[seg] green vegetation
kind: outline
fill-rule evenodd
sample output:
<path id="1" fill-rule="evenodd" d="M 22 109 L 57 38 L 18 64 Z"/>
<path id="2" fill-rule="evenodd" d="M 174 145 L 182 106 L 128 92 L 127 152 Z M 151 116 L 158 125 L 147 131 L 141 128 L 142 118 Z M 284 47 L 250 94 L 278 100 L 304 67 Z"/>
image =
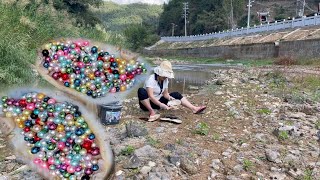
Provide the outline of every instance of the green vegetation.
<path id="1" fill-rule="evenodd" d="M 287 131 L 280 131 L 278 135 L 279 140 L 285 141 L 285 140 L 289 139 L 289 135 Z"/>
<path id="2" fill-rule="evenodd" d="M 188 22 L 189 20 L 188 29 L 188 34 L 210 33 L 216 31 L 220 31 L 231 28 L 236 26 L 237 22 L 245 13 L 243 13 L 243 8 L 245 7 L 246 1 L 244 0 L 232 1 L 234 18 L 234 22 L 230 22 L 231 0 L 218 0 L 214 1 L 198 0 L 189 0 L 189 7 Z M 164 10 L 160 17 L 159 26 L 158 30 L 161 35 L 171 36 L 172 24 L 170 23 L 174 23 L 177 25 L 175 29 L 175 35 L 184 35 L 184 19 L 180 16 L 183 12 L 183 0 L 172 0 L 168 2 L 170 3 L 164 5 Z"/>
<path id="3" fill-rule="evenodd" d="M 150 143 L 150 145 L 155 147 L 159 147 L 160 143 L 160 141 L 151 137 L 147 137 L 147 141 L 149 145 Z"/>
<path id="4" fill-rule="evenodd" d="M 197 123 L 196 129 L 195 127 L 194 133 L 197 134 L 204 136 L 208 135 L 209 131 L 209 127 L 210 128 L 207 123 L 201 122 L 198 124 Z"/>
<path id="5" fill-rule="evenodd" d="M 141 25 L 143 23 L 151 25 L 157 26 L 160 14 L 162 13 L 162 6 L 156 5 L 150 5 L 138 3 L 135 4 L 121 5 L 111 2 L 105 2 L 98 8 L 93 8 L 93 11 L 97 13 L 99 17 L 105 26 L 107 30 L 114 31 L 122 31 L 130 25 L 136 24 Z"/>
<path id="6" fill-rule="evenodd" d="M 123 155 L 127 156 L 132 155 L 135 150 L 135 147 L 129 145 L 125 147 L 125 148 L 121 150 L 120 154 Z"/>
<path id="7" fill-rule="evenodd" d="M 104 27 L 109 31 L 116 33 L 117 38 L 113 40 L 113 43 L 130 49 L 134 51 L 141 51 L 145 47 L 150 46 L 157 42 L 160 38 L 156 32 L 158 24 L 160 14 L 162 11 L 162 6 L 156 5 L 151 5 L 139 3 L 124 5 L 119 5 L 115 3 L 111 2 L 105 2 L 98 8 L 91 8 L 97 15 L 103 23 Z"/>
<path id="8" fill-rule="evenodd" d="M 308 170 L 307 168 L 304 172 L 304 175 L 303 180 L 312 180 L 313 179 L 312 176 L 312 170 L 308 168 Z"/>
<path id="9" fill-rule="evenodd" d="M 319 131 L 320 129 L 320 120 L 317 120 L 315 124 L 316 127 Z"/>
<path id="10" fill-rule="evenodd" d="M 55 39 L 68 38 L 85 38 L 113 44 L 116 42 L 120 44 L 124 44 L 124 40 L 120 42 L 121 38 L 113 33 L 107 32 L 98 23 L 95 27 L 89 26 L 78 26 L 76 19 L 66 11 L 62 10 L 57 10 L 51 5 L 41 2 L 26 1 L 27 3 L 23 4 L 18 2 L 14 4 L 8 4 L 0 3 L 0 13 L 1 11 L 0 22 L 1 26 L 0 31 L 0 84 L 3 92 L 5 88 L 10 88 L 10 86 L 15 86 L 32 85 L 39 81 L 40 83 L 45 82 L 38 77 L 31 68 L 30 65 L 34 63 L 37 58 L 37 53 L 42 45 Z M 85 16 L 85 12 L 82 12 Z"/>
<path id="11" fill-rule="evenodd" d="M 217 133 L 216 133 L 212 135 L 212 139 L 216 141 L 219 140 L 220 140 L 220 135 Z"/>
<path id="12" fill-rule="evenodd" d="M 249 161 L 251 160 L 245 159 L 243 161 L 243 167 L 245 171 L 250 171 L 253 167 L 253 165 L 254 167 L 253 162 Z"/>
<path id="13" fill-rule="evenodd" d="M 171 61 L 181 61 L 193 63 L 210 64 L 216 64 L 233 65 L 237 65 L 241 64 L 245 66 L 253 67 L 258 66 L 272 65 L 273 64 L 273 60 L 272 59 L 254 60 L 247 59 L 241 60 L 236 60 L 221 58 L 211 58 L 193 57 L 176 57 L 169 56 L 161 58 Z"/>
<path id="14" fill-rule="evenodd" d="M 263 109 L 258 109 L 257 112 L 259 114 L 263 114 L 267 115 L 271 114 L 271 110 L 270 110 L 266 108 L 261 108 Z"/>

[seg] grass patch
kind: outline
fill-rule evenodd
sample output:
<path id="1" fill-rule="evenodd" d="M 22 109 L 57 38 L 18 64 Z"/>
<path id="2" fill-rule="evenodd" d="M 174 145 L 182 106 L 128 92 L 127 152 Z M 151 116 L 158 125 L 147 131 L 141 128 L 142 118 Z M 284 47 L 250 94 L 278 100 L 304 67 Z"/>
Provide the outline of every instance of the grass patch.
<path id="1" fill-rule="evenodd" d="M 243 162 L 243 167 L 245 171 L 249 171 L 254 167 L 253 162 L 247 159 L 244 159 Z"/>
<path id="2" fill-rule="evenodd" d="M 218 133 L 216 133 L 212 135 L 212 139 L 216 141 L 220 140 L 221 137 L 220 136 Z"/>
<path id="3" fill-rule="evenodd" d="M 279 140 L 284 141 L 288 139 L 289 139 L 289 135 L 287 131 L 280 131 L 278 135 Z"/>
<path id="4" fill-rule="evenodd" d="M 308 168 L 308 170 L 307 168 L 304 172 L 304 175 L 303 180 L 313 180 L 312 175 L 312 170 Z"/>
<path id="5" fill-rule="evenodd" d="M 317 120 L 315 124 L 316 127 L 319 131 L 320 129 L 320 120 Z"/>
<path id="6" fill-rule="evenodd" d="M 258 109 L 257 112 L 258 114 L 262 114 L 267 115 L 271 114 L 271 110 L 270 110 L 266 108 L 261 108 L 263 109 Z"/>
<path id="7" fill-rule="evenodd" d="M 120 154 L 126 156 L 132 155 L 135 150 L 135 147 L 134 147 L 130 145 L 127 146 L 123 149 L 121 150 Z"/>
<path id="8" fill-rule="evenodd" d="M 198 124 L 197 123 L 196 129 L 195 127 L 194 133 L 197 134 L 204 136 L 208 135 L 209 133 L 209 128 L 210 128 L 207 123 L 201 122 Z"/>
<path id="9" fill-rule="evenodd" d="M 192 63 L 209 64 L 215 64 L 234 65 L 241 65 L 239 64 L 246 66 L 259 66 L 272 65 L 274 60 L 270 59 L 253 60 L 249 59 L 239 60 L 235 60 L 223 58 L 211 58 L 193 57 L 180 57 L 172 56 L 169 56 L 160 58 L 173 61 L 179 61 Z"/>
<path id="10" fill-rule="evenodd" d="M 147 137 L 147 143 L 154 147 L 157 147 L 157 149 L 160 145 L 160 141 L 151 137 Z"/>
<path id="11" fill-rule="evenodd" d="M 184 141 L 181 139 L 176 139 L 176 143 L 180 145 L 184 145 L 183 144 Z"/>

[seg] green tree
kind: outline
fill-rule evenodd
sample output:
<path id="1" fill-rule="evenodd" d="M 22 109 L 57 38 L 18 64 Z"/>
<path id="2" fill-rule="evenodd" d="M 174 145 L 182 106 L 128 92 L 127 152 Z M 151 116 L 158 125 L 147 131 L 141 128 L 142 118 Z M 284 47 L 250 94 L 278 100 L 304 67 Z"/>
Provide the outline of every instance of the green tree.
<path id="1" fill-rule="evenodd" d="M 54 7 L 58 10 L 66 10 L 70 13 L 74 15 L 74 18 L 75 16 L 77 20 L 77 24 L 86 25 L 90 25 L 92 26 L 98 23 L 100 23 L 99 19 L 97 18 L 95 14 L 94 14 L 89 10 L 89 6 L 98 7 L 100 6 L 103 1 L 101 0 L 52 0 L 53 4 Z M 49 0 L 44 0 L 44 2 L 49 3 Z"/>
<path id="2" fill-rule="evenodd" d="M 139 51 L 144 47 L 149 46 L 153 44 L 157 41 L 159 40 L 159 35 L 158 37 L 155 33 L 155 29 L 146 24 L 142 25 L 137 24 L 133 24 L 125 29 L 124 31 L 124 35 L 127 41 L 128 45 L 129 48 L 135 51 Z"/>

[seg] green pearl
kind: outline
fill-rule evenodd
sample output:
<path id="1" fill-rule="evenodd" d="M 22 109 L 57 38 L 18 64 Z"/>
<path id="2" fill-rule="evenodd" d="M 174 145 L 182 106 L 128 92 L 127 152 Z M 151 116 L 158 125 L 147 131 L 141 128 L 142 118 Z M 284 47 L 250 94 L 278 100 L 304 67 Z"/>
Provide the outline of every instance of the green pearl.
<path id="1" fill-rule="evenodd" d="M 62 46 L 60 45 L 58 45 L 57 48 L 58 50 L 62 50 Z"/>
<path id="2" fill-rule="evenodd" d="M 82 117 L 78 117 L 77 120 L 78 123 L 80 124 L 84 123 L 84 118 Z"/>
<path id="3" fill-rule="evenodd" d="M 41 147 L 41 145 L 40 141 L 39 141 L 35 143 L 36 148 L 37 147 Z"/>
<path id="4" fill-rule="evenodd" d="M 61 164 L 61 161 L 58 159 L 55 159 L 55 163 L 54 161 L 55 165 L 57 165 Z"/>
<path id="5" fill-rule="evenodd" d="M 88 129 L 88 125 L 85 121 L 84 124 L 83 122 L 81 127 L 86 129 L 87 127 Z"/>
<path id="6" fill-rule="evenodd" d="M 5 101 L 9 98 L 7 96 L 3 96 L 1 100 L 3 101 L 1 102 L 7 102 Z"/>
<path id="7" fill-rule="evenodd" d="M 54 165 L 50 165 L 49 168 L 51 170 L 55 170 L 56 168 L 56 166 Z"/>
<path id="8" fill-rule="evenodd" d="M 73 72 L 72 68 L 67 68 L 66 71 L 69 75 L 70 74 Z"/>
<path id="9" fill-rule="evenodd" d="M 48 150 L 54 150 L 56 146 L 57 145 L 53 143 L 49 143 L 47 147 Z"/>
<path id="10" fill-rule="evenodd" d="M 64 178 L 68 178 L 72 175 L 68 173 L 64 173 L 63 176 Z"/>
<path id="11" fill-rule="evenodd" d="M 73 147 L 73 150 L 77 152 L 79 152 L 81 150 L 81 146 L 79 144 L 75 144 Z"/>
<path id="12" fill-rule="evenodd" d="M 43 108 L 46 108 L 48 104 L 45 102 L 43 102 L 42 105 Z"/>
<path id="13" fill-rule="evenodd" d="M 64 112 L 60 112 L 59 115 L 60 118 L 65 118 L 65 113 Z"/>
<path id="14" fill-rule="evenodd" d="M 32 101 L 32 99 L 33 98 L 30 97 L 26 98 L 26 101 L 29 103 L 33 102 Z"/>

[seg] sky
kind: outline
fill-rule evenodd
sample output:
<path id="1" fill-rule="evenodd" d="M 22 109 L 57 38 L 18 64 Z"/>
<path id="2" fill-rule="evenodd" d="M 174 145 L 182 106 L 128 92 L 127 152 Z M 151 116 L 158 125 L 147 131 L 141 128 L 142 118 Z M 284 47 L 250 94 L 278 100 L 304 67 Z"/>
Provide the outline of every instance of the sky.
<path id="1" fill-rule="evenodd" d="M 164 2 L 168 2 L 168 0 L 108 0 L 106 1 L 111 1 L 115 2 L 119 4 L 127 4 L 140 2 L 143 3 L 154 4 L 158 4 L 160 5 L 164 3 Z"/>

